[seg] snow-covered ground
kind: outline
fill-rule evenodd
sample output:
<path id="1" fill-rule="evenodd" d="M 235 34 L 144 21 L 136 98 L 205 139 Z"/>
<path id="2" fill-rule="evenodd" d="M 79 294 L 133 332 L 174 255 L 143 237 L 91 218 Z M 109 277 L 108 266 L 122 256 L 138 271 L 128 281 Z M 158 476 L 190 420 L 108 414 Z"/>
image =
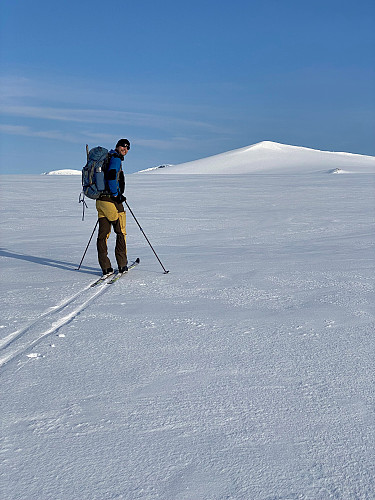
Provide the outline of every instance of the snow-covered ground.
<path id="1" fill-rule="evenodd" d="M 83 223 L 78 198 L 81 180 L 71 176 L 1 177 L 1 287 L 0 349 L 2 397 L 2 497 L 11 500 L 138 500 L 270 500 L 373 499 L 375 490 L 374 333 L 374 287 L 373 174 L 325 175 L 334 165 L 320 164 L 318 173 L 300 175 L 273 172 L 266 175 L 127 175 L 127 200 L 170 274 L 165 274 L 130 215 L 128 219 L 129 258 L 140 257 L 142 263 L 114 285 L 88 288 L 98 273 L 94 241 L 81 271 L 75 271 L 96 221 L 95 203 L 91 201 Z"/>

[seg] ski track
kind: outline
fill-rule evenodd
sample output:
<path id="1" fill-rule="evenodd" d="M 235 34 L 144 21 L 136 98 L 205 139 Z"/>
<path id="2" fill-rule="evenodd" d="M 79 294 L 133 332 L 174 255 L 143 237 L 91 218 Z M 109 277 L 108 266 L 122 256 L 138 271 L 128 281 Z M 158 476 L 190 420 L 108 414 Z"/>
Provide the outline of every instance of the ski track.
<path id="1" fill-rule="evenodd" d="M 105 282 L 97 287 L 92 288 L 91 283 L 72 296 L 64 300 L 58 304 L 49 308 L 44 312 L 30 324 L 10 334 L 0 341 L 0 367 L 2 367 L 11 361 L 26 353 L 31 348 L 38 344 L 44 338 L 58 331 L 62 327 L 70 322 L 93 301 L 97 296 L 101 294 L 107 289 Z"/>

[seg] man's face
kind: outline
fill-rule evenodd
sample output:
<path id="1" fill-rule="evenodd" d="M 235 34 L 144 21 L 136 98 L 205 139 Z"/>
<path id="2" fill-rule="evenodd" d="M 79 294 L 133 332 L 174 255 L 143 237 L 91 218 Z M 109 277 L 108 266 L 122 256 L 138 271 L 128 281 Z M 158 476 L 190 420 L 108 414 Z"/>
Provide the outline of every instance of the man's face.
<path id="1" fill-rule="evenodd" d="M 127 146 L 120 146 L 117 148 L 119 153 L 124 156 L 128 153 L 128 149 L 129 150 Z"/>

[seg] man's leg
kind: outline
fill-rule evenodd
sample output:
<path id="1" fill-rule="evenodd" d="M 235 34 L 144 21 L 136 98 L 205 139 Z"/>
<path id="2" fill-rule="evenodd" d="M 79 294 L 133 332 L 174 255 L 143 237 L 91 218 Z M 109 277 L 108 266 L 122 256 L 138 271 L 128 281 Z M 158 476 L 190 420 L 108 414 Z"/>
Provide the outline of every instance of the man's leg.
<path id="1" fill-rule="evenodd" d="M 116 221 L 112 222 L 116 236 L 116 240 L 115 255 L 118 266 L 120 268 L 127 266 L 128 261 L 127 257 L 126 240 L 126 216 L 125 212 L 120 212 Z"/>
<path id="2" fill-rule="evenodd" d="M 103 271 L 107 270 L 107 269 L 111 268 L 111 263 L 108 257 L 107 241 L 111 231 L 111 224 L 109 220 L 105 217 L 99 217 L 99 229 L 98 233 L 97 244 L 98 258 L 99 264 Z"/>

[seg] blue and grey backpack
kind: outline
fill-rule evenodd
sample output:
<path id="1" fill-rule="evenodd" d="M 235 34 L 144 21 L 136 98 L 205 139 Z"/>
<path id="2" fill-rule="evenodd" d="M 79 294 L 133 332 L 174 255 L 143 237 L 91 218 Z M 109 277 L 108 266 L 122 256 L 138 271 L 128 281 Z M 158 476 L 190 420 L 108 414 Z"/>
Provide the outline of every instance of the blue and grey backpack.
<path id="1" fill-rule="evenodd" d="M 105 172 L 108 165 L 109 157 L 109 153 L 107 149 L 99 146 L 88 151 L 88 146 L 86 146 L 87 152 L 87 162 L 82 171 L 82 181 L 83 195 L 95 200 L 99 198 L 101 194 L 106 193 Z"/>

